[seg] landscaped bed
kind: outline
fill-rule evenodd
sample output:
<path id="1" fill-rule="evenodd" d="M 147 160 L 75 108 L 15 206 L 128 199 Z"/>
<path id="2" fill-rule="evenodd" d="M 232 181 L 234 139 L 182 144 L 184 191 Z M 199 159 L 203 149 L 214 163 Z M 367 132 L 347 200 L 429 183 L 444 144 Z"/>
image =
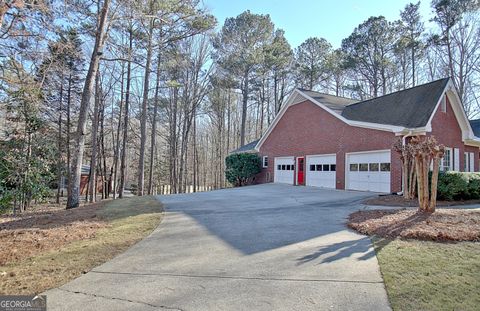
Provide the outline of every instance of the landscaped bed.
<path id="1" fill-rule="evenodd" d="M 161 221 L 163 209 L 162 204 L 153 197 L 137 197 L 133 198 L 104 202 L 71 210 L 66 210 L 58 208 L 50 208 L 28 213 L 20 217 L 4 216 L 0 217 L 0 242 L 2 246 L 0 250 L 0 294 L 25 294 L 40 293 L 47 289 L 59 286 L 99 265 L 125 250 L 130 246 L 150 233 Z"/>
<path id="2" fill-rule="evenodd" d="M 364 234 L 371 235 L 391 306 L 395 310 L 477 310 L 480 305 L 480 241 L 480 210 L 450 209 L 438 209 L 432 214 L 420 212 L 411 209 L 385 210 L 370 210 L 355 212 L 349 216 L 348 226 Z"/>
<path id="3" fill-rule="evenodd" d="M 445 241 L 480 241 L 480 210 L 448 209 L 438 209 L 434 214 L 419 212 L 412 210 L 401 209 L 397 210 L 373 210 L 359 211 L 354 213 L 349 216 L 348 226 L 353 229 L 363 234 L 389 238 L 394 238 L 398 237 L 424 240 Z"/>
<path id="4" fill-rule="evenodd" d="M 400 195 L 382 195 L 377 197 L 367 199 L 363 203 L 366 205 L 393 206 L 402 207 L 418 207 L 418 198 L 410 199 L 406 199 Z M 445 201 L 441 200 L 437 201 L 437 206 L 443 207 L 452 206 L 465 205 L 480 204 L 480 199 L 475 199 L 473 200 L 467 200 Z"/>

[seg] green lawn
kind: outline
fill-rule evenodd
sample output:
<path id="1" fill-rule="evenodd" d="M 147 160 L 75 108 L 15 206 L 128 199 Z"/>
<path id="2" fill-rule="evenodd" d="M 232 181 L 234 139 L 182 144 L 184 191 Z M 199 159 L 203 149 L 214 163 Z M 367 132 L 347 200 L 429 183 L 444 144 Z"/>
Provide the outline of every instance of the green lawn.
<path id="1" fill-rule="evenodd" d="M 405 310 L 480 310 L 480 242 L 445 243 L 411 240 L 392 240 L 373 238 L 374 244 L 390 302 L 394 311 Z"/>
<path id="2" fill-rule="evenodd" d="M 163 217 L 163 205 L 153 197 L 145 196 L 109 201 L 95 214 L 109 225 L 99 230 L 93 238 L 75 241 L 59 249 L 47 251 L 33 257 L 10 263 L 0 268 L 0 294 L 26 294 L 39 293 L 51 288 L 59 286 L 75 278 L 97 266 L 109 260 L 149 234 L 157 227 Z"/>

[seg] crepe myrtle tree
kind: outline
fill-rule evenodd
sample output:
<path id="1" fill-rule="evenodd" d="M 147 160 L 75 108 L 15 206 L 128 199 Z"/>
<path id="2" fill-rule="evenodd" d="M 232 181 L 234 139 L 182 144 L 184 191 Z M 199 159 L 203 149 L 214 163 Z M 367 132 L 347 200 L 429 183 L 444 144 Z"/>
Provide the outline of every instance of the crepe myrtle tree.
<path id="1" fill-rule="evenodd" d="M 419 205 L 419 211 L 432 213 L 435 211 L 437 195 L 438 178 L 439 172 L 440 162 L 444 155 L 445 151 L 445 146 L 438 143 L 436 139 L 432 136 L 421 138 L 419 135 L 411 138 L 410 144 L 412 145 L 414 160 L 415 158 L 415 166 L 417 182 L 417 189 Z M 432 167 L 431 179 L 430 182 L 428 177 L 430 169 Z"/>
<path id="2" fill-rule="evenodd" d="M 261 171 L 261 160 L 259 156 L 255 153 L 235 153 L 237 154 L 232 154 L 226 157 L 226 179 L 232 184 L 237 187 L 250 184 L 253 180 L 253 177 Z"/>

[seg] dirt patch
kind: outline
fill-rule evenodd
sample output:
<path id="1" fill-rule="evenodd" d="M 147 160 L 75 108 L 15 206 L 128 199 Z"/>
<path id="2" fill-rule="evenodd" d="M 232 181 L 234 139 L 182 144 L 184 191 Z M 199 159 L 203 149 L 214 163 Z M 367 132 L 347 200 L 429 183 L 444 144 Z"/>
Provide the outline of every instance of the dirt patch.
<path id="1" fill-rule="evenodd" d="M 98 229 L 108 226 L 108 224 L 97 216 L 97 210 L 105 204 L 102 202 L 75 208 L 77 209 L 66 210 L 62 207 L 49 205 L 42 206 L 33 211 L 17 216 L 0 216 L 0 244 L 4 251 L 0 251 L 0 267 L 11 262 L 31 257 L 48 250 L 58 249 L 74 241 L 93 238 Z"/>
<path id="2" fill-rule="evenodd" d="M 363 234 L 391 238 L 401 237 L 422 240 L 445 241 L 480 241 L 480 211 L 475 211 L 452 209 L 441 209 L 432 214 L 402 209 L 404 210 L 381 210 L 359 211 L 354 213 L 349 216 L 348 225 L 351 228 Z"/>
<path id="3" fill-rule="evenodd" d="M 382 195 L 377 197 L 371 198 L 364 201 L 363 204 L 370 205 L 388 206 L 409 207 L 418 207 L 418 199 L 413 199 L 409 200 L 405 199 L 400 195 Z M 480 200 L 465 200 L 463 201 L 437 201 L 437 206 L 443 206 L 447 207 L 450 206 L 465 205 L 480 204 Z"/>

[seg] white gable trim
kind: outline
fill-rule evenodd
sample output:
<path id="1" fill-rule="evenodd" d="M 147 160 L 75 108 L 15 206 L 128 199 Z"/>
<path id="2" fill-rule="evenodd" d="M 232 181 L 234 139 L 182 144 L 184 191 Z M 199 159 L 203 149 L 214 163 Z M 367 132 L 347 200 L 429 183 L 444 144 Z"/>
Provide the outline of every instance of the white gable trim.
<path id="1" fill-rule="evenodd" d="M 309 96 L 303 92 L 297 89 L 295 89 L 293 93 L 287 98 L 279 112 L 275 118 L 261 138 L 255 147 L 255 150 L 258 151 L 267 138 L 271 133 L 280 120 L 283 116 L 288 108 L 293 105 L 303 102 L 307 100 L 318 106 L 332 115 L 350 126 L 359 127 L 377 130 L 392 132 L 397 133 L 405 130 L 404 127 L 366 122 L 349 120 L 337 113 L 320 102 Z M 303 100 L 298 99 L 303 97 Z"/>
<path id="2" fill-rule="evenodd" d="M 477 146 L 480 144 L 480 139 L 475 136 L 471 127 L 470 123 L 463 107 L 461 101 L 453 83 L 450 78 L 442 93 L 442 95 L 437 103 L 435 108 L 428 121 L 426 128 L 428 132 L 432 132 L 432 127 L 431 123 L 439 108 L 442 102 L 443 96 L 447 95 L 449 99 L 450 106 L 454 113 L 462 132 L 462 140 L 465 144 Z"/>

